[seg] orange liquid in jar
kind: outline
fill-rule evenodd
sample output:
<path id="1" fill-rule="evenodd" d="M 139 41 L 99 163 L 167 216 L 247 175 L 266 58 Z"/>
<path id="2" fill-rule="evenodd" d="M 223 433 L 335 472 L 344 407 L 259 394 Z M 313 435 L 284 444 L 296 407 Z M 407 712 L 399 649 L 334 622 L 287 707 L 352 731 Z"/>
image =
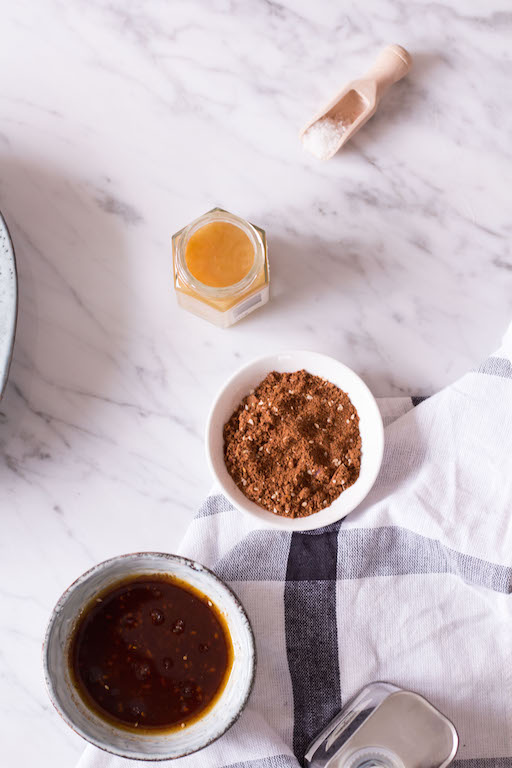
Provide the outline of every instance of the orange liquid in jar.
<path id="1" fill-rule="evenodd" d="M 185 258 L 188 269 L 195 279 L 206 285 L 213 287 L 225 287 L 236 284 L 245 277 L 253 266 L 255 254 L 253 245 L 250 239 L 240 228 L 233 224 L 221 221 L 216 221 L 203 225 L 191 235 L 187 243 L 185 254 Z"/>

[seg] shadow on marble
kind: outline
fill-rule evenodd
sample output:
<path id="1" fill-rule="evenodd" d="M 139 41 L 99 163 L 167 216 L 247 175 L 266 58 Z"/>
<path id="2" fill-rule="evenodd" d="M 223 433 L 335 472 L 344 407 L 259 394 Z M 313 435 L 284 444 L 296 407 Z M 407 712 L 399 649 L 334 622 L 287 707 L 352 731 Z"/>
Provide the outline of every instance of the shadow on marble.
<path id="1" fill-rule="evenodd" d="M 343 243 L 322 241 L 317 238 L 298 237 L 285 239 L 280 237 L 273 237 L 270 246 L 271 301 L 264 311 L 269 315 L 281 315 L 289 306 L 306 307 L 318 296 L 336 290 L 336 275 L 342 278 L 344 272 L 343 261 L 340 257 L 343 251 Z M 327 270 L 332 274 L 332 281 L 326 285 L 325 276 Z"/>
<path id="2" fill-rule="evenodd" d="M 117 377 L 121 352 L 119 341 L 130 334 L 130 292 L 136 277 L 130 273 L 130 262 L 125 256 L 126 227 L 138 225 L 138 214 L 109 193 L 109 180 L 99 190 L 83 179 L 64 175 L 52 168 L 9 157 L 0 157 L 0 204 L 11 231 L 17 256 L 19 279 L 19 316 L 13 363 L 7 388 L 1 407 L 0 451 L 3 457 L 1 474 L 6 470 L 22 474 L 27 465 L 51 459 L 53 452 L 70 448 L 69 437 L 70 428 L 85 434 L 90 429 L 91 413 L 99 408 L 101 399 L 110 391 L 109 380 Z"/>
<path id="3" fill-rule="evenodd" d="M 292 338 L 302 335 L 301 347 L 332 354 L 358 372 L 378 396 L 431 395 L 478 363 L 497 347 L 507 321 L 505 309 L 502 327 L 498 325 L 482 334 L 480 325 L 475 329 L 475 306 L 484 306 L 488 296 L 488 285 L 483 281 L 467 287 L 461 273 L 461 253 L 439 248 L 436 242 L 443 239 L 443 229 L 433 220 L 433 229 L 439 229 L 430 245 L 428 228 L 429 220 L 421 221 L 416 240 L 406 236 L 396 225 L 398 213 L 392 212 L 395 219 L 391 227 L 373 226 L 375 219 L 372 213 L 381 209 L 374 190 L 359 183 L 352 192 L 364 203 L 368 225 L 348 213 L 345 233 L 337 221 L 325 238 L 297 233 L 269 239 L 271 274 L 271 302 L 261 311 L 280 329 L 275 341 L 282 335 L 283 317 L 293 330 Z M 473 339 L 478 333 L 480 352 L 470 357 L 465 336 L 466 326 Z M 262 313 L 254 313 L 240 323 L 256 334 Z M 489 256 L 483 252 L 476 255 L 482 263 Z M 334 228 L 341 234 L 336 240 L 331 236 Z"/>
<path id="4" fill-rule="evenodd" d="M 343 154 L 357 153 L 368 151 L 372 154 L 378 154 L 379 141 L 382 137 L 387 138 L 387 133 L 395 133 L 399 135 L 403 132 L 409 130 L 408 124 L 417 109 L 424 110 L 429 91 L 428 84 L 431 79 L 437 76 L 437 71 L 447 64 L 440 52 L 411 51 L 413 58 L 413 65 L 410 72 L 404 79 L 393 85 L 383 97 L 374 116 L 357 134 L 354 141 L 349 142 L 343 150 L 335 156 L 336 162 L 340 162 Z"/>

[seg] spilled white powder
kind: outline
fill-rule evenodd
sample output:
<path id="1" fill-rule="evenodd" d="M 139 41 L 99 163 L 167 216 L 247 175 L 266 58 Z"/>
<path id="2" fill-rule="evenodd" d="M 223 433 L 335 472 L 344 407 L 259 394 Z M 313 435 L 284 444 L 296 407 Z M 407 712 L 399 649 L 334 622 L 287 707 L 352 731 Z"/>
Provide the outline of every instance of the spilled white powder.
<path id="1" fill-rule="evenodd" d="M 348 126 L 339 118 L 333 118 L 325 117 L 316 121 L 304 134 L 302 138 L 303 148 L 310 152 L 317 158 L 322 160 L 326 159 L 336 150 L 341 139 Z"/>

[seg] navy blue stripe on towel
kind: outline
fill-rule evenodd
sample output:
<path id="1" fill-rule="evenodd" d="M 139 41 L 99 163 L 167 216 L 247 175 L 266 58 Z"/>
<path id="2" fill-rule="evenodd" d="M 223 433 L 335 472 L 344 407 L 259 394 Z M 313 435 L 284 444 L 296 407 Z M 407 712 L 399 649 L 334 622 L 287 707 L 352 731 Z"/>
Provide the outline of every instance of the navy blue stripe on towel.
<path id="1" fill-rule="evenodd" d="M 428 399 L 429 396 L 413 396 L 411 397 L 412 405 L 415 407 L 423 402 Z"/>
<path id="2" fill-rule="evenodd" d="M 512 379 L 512 364 L 509 359 L 498 357 L 490 357 L 480 365 L 477 371 L 479 373 L 506 378 Z"/>
<path id="3" fill-rule="evenodd" d="M 341 708 L 341 702 L 336 613 L 336 585 L 337 555 L 339 524 L 315 535 L 293 533 L 288 558 L 284 600 L 287 655 L 293 691 L 294 707 L 293 751 L 301 764 L 307 747 L 312 740 Z"/>

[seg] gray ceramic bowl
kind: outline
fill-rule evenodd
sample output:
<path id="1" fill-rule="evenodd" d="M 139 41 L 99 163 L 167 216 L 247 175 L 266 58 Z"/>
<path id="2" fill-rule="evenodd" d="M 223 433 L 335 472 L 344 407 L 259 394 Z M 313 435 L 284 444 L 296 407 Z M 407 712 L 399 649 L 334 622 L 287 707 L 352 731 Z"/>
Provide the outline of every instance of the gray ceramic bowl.
<path id="1" fill-rule="evenodd" d="M 203 566 L 191 560 L 171 554 L 146 552 L 120 556 L 99 564 L 84 574 L 67 589 L 58 602 L 51 616 L 43 647 L 43 663 L 48 692 L 54 706 L 66 722 L 82 737 L 103 750 L 123 757 L 142 760 L 161 760 L 177 758 L 198 751 L 220 737 L 239 717 L 249 697 L 255 673 L 255 651 L 253 634 L 245 611 L 232 591 L 214 574 Z M 224 617 L 231 635 L 234 653 L 233 664 L 227 684 L 215 705 L 201 718 L 184 729 L 157 733 L 139 733 L 118 728 L 99 717 L 85 704 L 73 685 L 68 662 L 70 641 L 81 613 L 95 595 L 127 576 L 162 573 L 173 575 L 196 588 L 212 600 Z"/>
<path id="2" fill-rule="evenodd" d="M 14 251 L 7 227 L 3 218 L 0 213 L 0 399 L 3 393 L 6 384 L 13 352 L 17 315 L 17 282 L 16 265 Z"/>

